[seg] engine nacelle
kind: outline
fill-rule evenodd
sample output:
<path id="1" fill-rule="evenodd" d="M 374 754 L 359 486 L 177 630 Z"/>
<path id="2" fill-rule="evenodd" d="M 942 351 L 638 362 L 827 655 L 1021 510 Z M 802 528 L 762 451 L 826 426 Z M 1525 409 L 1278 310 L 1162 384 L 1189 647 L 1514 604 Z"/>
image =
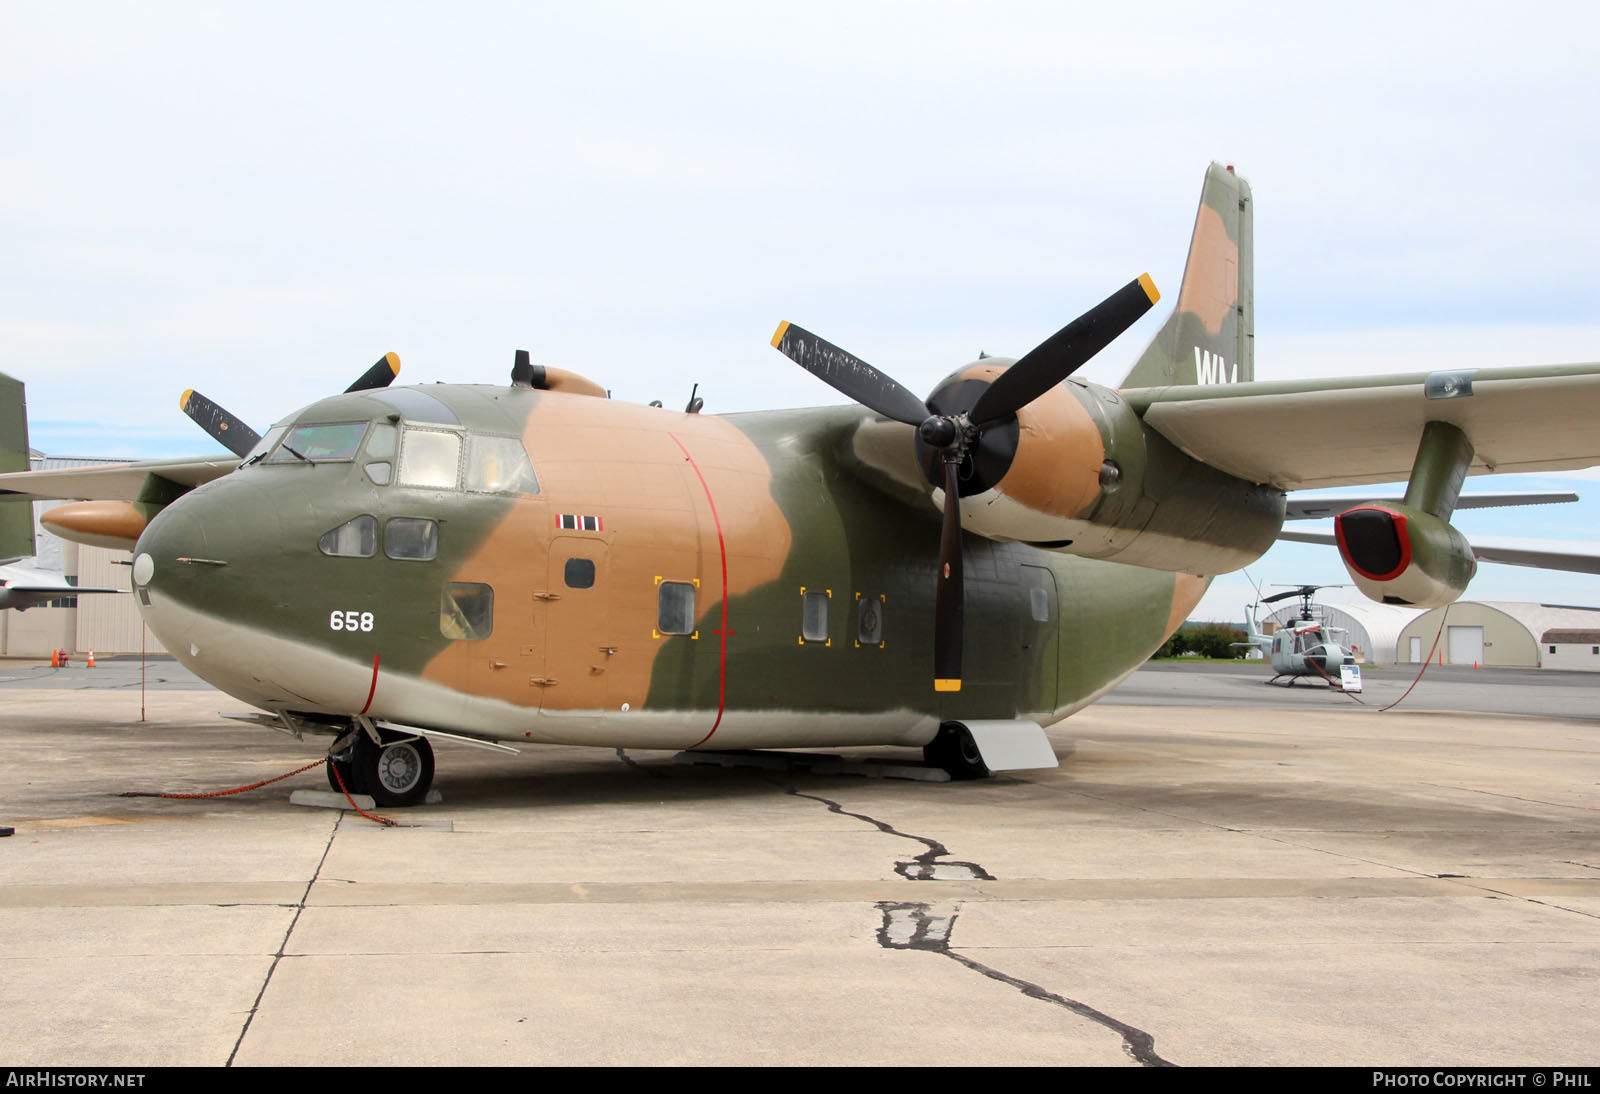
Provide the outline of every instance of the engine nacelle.
<path id="1" fill-rule="evenodd" d="M 1403 504 L 1369 503 L 1347 510 L 1335 519 L 1336 544 L 1354 583 L 1370 600 L 1425 608 L 1442 607 L 1461 597 L 1476 570 L 1476 560 L 1466 538 L 1446 521 Z"/>

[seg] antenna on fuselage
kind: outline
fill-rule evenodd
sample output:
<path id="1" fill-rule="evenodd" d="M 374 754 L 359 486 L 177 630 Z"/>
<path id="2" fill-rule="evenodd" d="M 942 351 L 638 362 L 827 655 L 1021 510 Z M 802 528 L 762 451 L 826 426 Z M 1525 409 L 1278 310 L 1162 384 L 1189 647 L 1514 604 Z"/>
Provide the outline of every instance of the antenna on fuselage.
<path id="1" fill-rule="evenodd" d="M 686 406 L 685 413 L 690 414 L 697 414 L 702 408 L 704 403 L 704 399 L 697 397 L 698 383 L 696 382 L 692 388 L 690 400 Z"/>

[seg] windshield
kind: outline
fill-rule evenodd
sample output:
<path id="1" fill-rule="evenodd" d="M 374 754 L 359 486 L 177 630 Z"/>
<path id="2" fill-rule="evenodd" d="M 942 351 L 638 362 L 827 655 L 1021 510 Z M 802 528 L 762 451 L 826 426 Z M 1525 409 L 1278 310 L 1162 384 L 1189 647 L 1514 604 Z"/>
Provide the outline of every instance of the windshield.
<path id="1" fill-rule="evenodd" d="M 352 460 L 369 426 L 368 422 L 313 424 L 296 426 L 289 430 L 277 448 L 266 460 L 270 463 L 299 460 L 318 462 Z"/>

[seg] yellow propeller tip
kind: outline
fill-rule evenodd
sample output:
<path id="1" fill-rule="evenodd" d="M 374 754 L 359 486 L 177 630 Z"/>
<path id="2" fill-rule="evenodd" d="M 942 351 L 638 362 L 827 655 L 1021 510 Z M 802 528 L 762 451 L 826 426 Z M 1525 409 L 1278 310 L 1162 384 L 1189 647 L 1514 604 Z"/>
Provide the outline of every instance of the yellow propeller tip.
<path id="1" fill-rule="evenodd" d="M 1151 304 L 1157 303 L 1160 298 L 1160 294 L 1149 274 L 1145 273 L 1138 278 L 1139 283 L 1145 292 Z"/>
<path id="2" fill-rule="evenodd" d="M 770 343 L 775 348 L 779 348 L 784 336 L 790 325 L 789 321 L 781 321 Z"/>

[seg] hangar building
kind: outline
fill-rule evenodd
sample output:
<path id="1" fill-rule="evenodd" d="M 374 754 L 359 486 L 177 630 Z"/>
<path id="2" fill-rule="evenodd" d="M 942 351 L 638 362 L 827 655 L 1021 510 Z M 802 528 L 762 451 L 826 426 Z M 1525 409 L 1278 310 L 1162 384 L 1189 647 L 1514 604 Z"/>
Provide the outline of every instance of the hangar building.
<path id="1" fill-rule="evenodd" d="M 1400 636 L 1400 660 L 1417 664 L 1431 654 L 1435 663 L 1503 667 L 1536 667 L 1600 671 L 1600 609 L 1532 603 L 1460 601 L 1446 608 L 1427 611 L 1406 625 Z"/>

